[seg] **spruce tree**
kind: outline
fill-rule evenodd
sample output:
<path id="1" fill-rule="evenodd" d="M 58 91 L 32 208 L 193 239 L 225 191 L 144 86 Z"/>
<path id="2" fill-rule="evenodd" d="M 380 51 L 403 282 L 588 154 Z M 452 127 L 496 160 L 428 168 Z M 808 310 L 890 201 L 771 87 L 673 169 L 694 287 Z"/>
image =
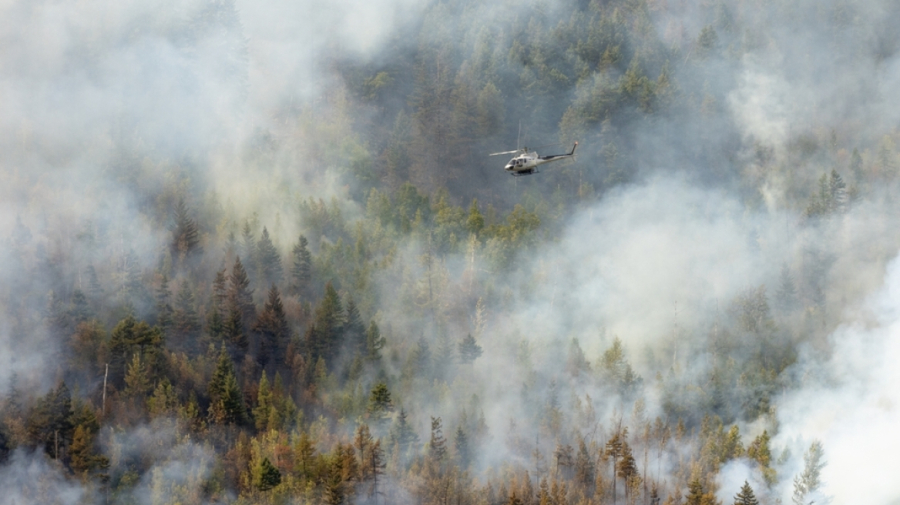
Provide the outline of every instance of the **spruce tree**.
<path id="1" fill-rule="evenodd" d="M 458 347 L 459 349 L 460 362 L 463 364 L 470 364 L 474 362 L 474 360 L 481 356 L 482 352 L 482 348 L 477 343 L 475 339 L 470 333 L 462 340 L 461 340 Z"/>
<path id="2" fill-rule="evenodd" d="M 365 326 L 352 296 L 348 296 L 346 304 L 346 314 L 343 333 L 344 345 L 350 352 L 352 356 L 365 357 L 368 353 L 368 344 Z"/>
<path id="3" fill-rule="evenodd" d="M 257 250 L 259 266 L 259 273 L 260 281 L 266 284 L 276 284 L 281 282 L 283 273 L 280 255 L 271 240 L 268 232 L 265 226 L 257 246 Z"/>
<path id="4" fill-rule="evenodd" d="M 260 467 L 258 472 L 259 478 L 257 486 L 260 491 L 267 491 L 279 485 L 282 479 L 280 471 L 273 465 L 267 457 L 265 457 L 260 464 Z"/>
<path id="5" fill-rule="evenodd" d="M 292 248 L 291 283 L 295 294 L 302 295 L 307 293 L 311 279 L 312 261 L 310 252 L 308 248 L 308 242 L 305 236 L 300 235 L 298 243 Z"/>
<path id="6" fill-rule="evenodd" d="M 374 321 L 371 321 L 366 333 L 366 346 L 367 348 L 366 357 L 367 361 L 376 362 L 381 359 L 381 351 L 386 343 L 386 338 L 382 336 L 378 327 Z"/>
<path id="7" fill-rule="evenodd" d="M 431 436 L 429 444 L 429 454 L 432 460 L 438 463 L 444 460 L 447 451 L 446 444 L 446 440 L 442 433 L 442 421 L 440 417 L 431 417 Z"/>
<path id="8" fill-rule="evenodd" d="M 745 482 L 741 488 L 740 492 L 735 496 L 734 501 L 734 505 L 759 505 L 759 503 L 749 483 L 745 479 Z"/>
<path id="9" fill-rule="evenodd" d="M 179 200 L 174 209 L 175 215 L 175 224 L 172 232 L 171 255 L 176 264 L 180 266 L 190 257 L 202 253 L 202 249 L 200 246 L 200 237 L 198 227 L 195 221 L 189 217 L 188 210 L 183 198 Z"/>
<path id="10" fill-rule="evenodd" d="M 393 404 L 389 390 L 384 382 L 379 382 L 371 390 L 368 403 L 367 412 L 375 421 L 379 423 L 385 419 L 393 410 Z"/>
<path id="11" fill-rule="evenodd" d="M 277 286 L 273 284 L 269 290 L 268 297 L 263 310 L 259 315 L 255 328 L 259 335 L 259 349 L 257 359 L 259 366 L 264 368 L 270 363 L 280 364 L 290 336 L 290 329 Z"/>
<path id="12" fill-rule="evenodd" d="M 246 418 L 246 410 L 243 400 L 243 396 L 237 383 L 232 362 L 224 347 L 220 352 L 216 369 L 208 385 L 208 394 L 210 399 L 209 416 L 211 422 L 225 424 L 243 424 Z"/>
<path id="13" fill-rule="evenodd" d="M 454 444 L 459 465 L 463 469 L 467 468 L 470 462 L 470 452 L 468 436 L 463 429 L 462 425 L 460 425 L 455 433 Z"/>

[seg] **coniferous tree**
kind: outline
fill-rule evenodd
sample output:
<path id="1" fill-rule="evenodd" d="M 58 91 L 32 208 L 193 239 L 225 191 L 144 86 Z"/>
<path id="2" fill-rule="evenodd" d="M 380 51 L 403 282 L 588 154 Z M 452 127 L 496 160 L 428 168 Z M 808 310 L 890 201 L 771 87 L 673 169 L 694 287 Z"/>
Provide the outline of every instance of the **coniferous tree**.
<path id="1" fill-rule="evenodd" d="M 369 398 L 367 412 L 375 421 L 379 423 L 385 419 L 393 410 L 393 404 L 389 390 L 384 382 L 379 382 L 372 388 Z"/>
<path id="2" fill-rule="evenodd" d="M 257 407 L 252 410 L 256 429 L 260 431 L 264 431 L 270 428 L 269 423 L 273 408 L 272 395 L 269 389 L 267 376 L 263 371 L 259 384 L 257 395 Z"/>
<path id="3" fill-rule="evenodd" d="M 574 469 L 576 482 L 585 489 L 590 489 L 593 485 L 596 477 L 593 459 L 588 452 L 587 447 L 584 440 L 579 440 L 579 448 L 574 461 Z"/>
<path id="4" fill-rule="evenodd" d="M 198 255 L 203 252 L 200 246 L 200 237 L 198 227 L 195 221 L 189 217 L 187 207 L 183 199 L 179 199 L 175 207 L 175 225 L 172 231 L 171 255 L 176 264 L 180 266 L 190 257 Z"/>
<path id="5" fill-rule="evenodd" d="M 258 270 L 260 281 L 266 284 L 276 284 L 281 282 L 283 273 L 280 255 L 271 240 L 268 232 L 265 226 L 257 246 L 257 250 L 259 266 Z"/>
<path id="6" fill-rule="evenodd" d="M 346 313 L 343 331 L 344 346 L 349 350 L 352 356 L 365 357 L 368 353 L 368 346 L 366 330 L 358 309 L 351 295 L 347 300 L 346 305 Z"/>
<path id="7" fill-rule="evenodd" d="M 267 491 L 279 485 L 282 479 L 280 471 L 273 465 L 267 457 L 265 457 L 260 464 L 259 473 L 259 479 L 257 483 L 257 486 L 260 491 Z"/>
<path id="8" fill-rule="evenodd" d="M 378 327 L 374 321 L 371 321 L 366 333 L 366 359 L 371 362 L 378 362 L 381 358 L 381 349 L 383 349 L 386 343 L 386 338 L 382 336 Z"/>
<path id="9" fill-rule="evenodd" d="M 396 444 L 404 457 L 408 452 L 410 448 L 418 443 L 419 437 L 415 432 L 412 426 L 408 421 L 408 416 L 405 409 L 401 408 L 394 425 L 391 434 L 392 445 Z"/>
<path id="10" fill-rule="evenodd" d="M 474 360 L 481 356 L 482 352 L 482 348 L 477 343 L 475 339 L 470 333 L 465 338 L 461 340 L 458 347 L 459 351 L 460 361 L 463 364 L 470 364 L 474 362 Z"/>
<path id="11" fill-rule="evenodd" d="M 734 501 L 734 505 L 760 505 L 751 487 L 746 480 L 739 493 L 735 496 Z"/>
<path id="12" fill-rule="evenodd" d="M 164 331 L 168 331 L 172 325 L 173 319 L 173 310 L 170 301 L 170 293 L 168 285 L 168 276 L 162 275 L 156 294 L 156 324 Z"/>
<path id="13" fill-rule="evenodd" d="M 439 463 L 444 460 L 447 451 L 446 444 L 446 440 L 442 433 L 442 421 L 440 417 L 431 417 L 431 436 L 429 444 L 429 455 L 433 461 Z"/>
<path id="14" fill-rule="evenodd" d="M 294 293 L 302 295 L 308 292 L 311 277 L 312 261 L 310 252 L 308 249 L 308 242 L 305 236 L 301 235 L 297 243 L 292 250 L 291 280 Z"/>
<path id="15" fill-rule="evenodd" d="M 226 269 L 224 268 L 217 272 L 212 285 L 212 291 L 207 319 L 207 332 L 214 342 L 224 341 L 225 337 L 225 321 L 228 308 L 227 304 L 228 292 L 226 274 Z"/>
<path id="16" fill-rule="evenodd" d="M 250 287 L 250 281 L 239 257 L 235 261 L 229 280 L 229 287 L 226 304 L 227 308 L 224 323 L 224 335 L 235 361 L 241 361 L 248 351 L 249 341 L 246 334 L 248 325 L 252 325 L 256 317 L 255 308 L 252 298 L 253 291 Z"/>
<path id="17" fill-rule="evenodd" d="M 280 364 L 290 337 L 290 330 L 279 292 L 274 283 L 270 288 L 267 300 L 262 311 L 259 315 L 255 328 L 260 337 L 257 359 L 259 366 L 264 368 L 270 363 Z"/>
<path id="18" fill-rule="evenodd" d="M 328 367 L 332 368 L 336 366 L 336 360 L 341 349 L 343 330 L 343 310 L 339 295 L 330 282 L 325 285 L 325 295 L 316 310 L 313 325 L 307 333 L 307 344 L 314 362 L 320 358 L 324 359 Z"/>
<path id="19" fill-rule="evenodd" d="M 460 468 L 464 469 L 467 468 L 470 462 L 470 452 L 468 436 L 461 425 L 457 429 L 454 440 L 454 445 Z"/>
<path id="20" fill-rule="evenodd" d="M 216 369 L 208 385 L 208 394 L 210 399 L 209 418 L 211 422 L 221 424 L 243 424 L 246 418 L 246 411 L 243 400 L 243 396 L 238 386 L 231 360 L 223 347 L 219 355 Z"/>
<path id="21" fill-rule="evenodd" d="M 182 281 L 177 295 L 176 304 L 172 317 L 172 341 L 177 349 L 191 353 L 196 351 L 195 341 L 200 330 L 200 322 L 194 304 L 194 298 L 193 293 L 187 281 Z"/>
<path id="22" fill-rule="evenodd" d="M 823 459 L 824 452 L 820 441 L 814 440 L 804 455 L 804 468 L 803 472 L 795 477 L 794 482 L 794 489 L 792 500 L 795 505 L 809 505 L 816 500 L 809 501 L 809 496 L 817 491 L 821 485 L 820 476 L 821 469 L 826 465 Z"/>

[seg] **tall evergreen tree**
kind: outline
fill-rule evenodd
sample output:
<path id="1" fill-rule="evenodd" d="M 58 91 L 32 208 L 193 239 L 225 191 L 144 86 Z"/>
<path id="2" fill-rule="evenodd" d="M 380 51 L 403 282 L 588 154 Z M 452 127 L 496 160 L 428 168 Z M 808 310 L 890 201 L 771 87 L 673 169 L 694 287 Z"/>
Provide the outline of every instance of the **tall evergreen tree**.
<path id="1" fill-rule="evenodd" d="M 378 362 L 381 358 L 381 351 L 386 343 L 386 338 L 382 336 L 378 327 L 374 321 L 371 321 L 366 333 L 366 343 L 367 349 L 366 360 L 373 362 Z"/>
<path id="2" fill-rule="evenodd" d="M 465 338 L 461 340 L 458 346 L 459 351 L 460 361 L 463 364 L 470 364 L 474 362 L 474 360 L 481 356 L 482 352 L 482 348 L 477 343 L 475 339 L 470 333 Z"/>
<path id="3" fill-rule="evenodd" d="M 156 291 L 156 324 L 164 331 L 168 331 L 172 325 L 173 311 L 170 301 L 170 292 L 168 284 L 168 277 L 164 274 L 160 278 L 160 283 Z"/>
<path id="4" fill-rule="evenodd" d="M 242 394 L 238 385 L 231 359 L 224 348 L 220 352 L 216 368 L 208 385 L 208 394 L 210 399 L 209 418 L 211 422 L 219 424 L 243 424 L 246 419 L 246 410 Z"/>
<path id="5" fill-rule="evenodd" d="M 180 266 L 190 257 L 198 255 L 203 252 L 200 246 L 200 237 L 197 223 L 189 217 L 188 209 L 183 199 L 179 199 L 174 209 L 175 217 L 175 223 L 172 230 L 171 255 L 176 264 Z"/>
<path id="6" fill-rule="evenodd" d="M 257 245 L 257 250 L 259 266 L 258 273 L 259 271 L 260 282 L 267 284 L 276 284 L 281 282 L 283 271 L 280 255 L 271 240 L 267 228 L 264 227 L 262 234 Z"/>
<path id="7" fill-rule="evenodd" d="M 735 496 L 734 501 L 734 505 L 760 505 L 751 487 L 746 480 L 739 493 Z"/>
<path id="8" fill-rule="evenodd" d="M 439 463 L 444 460 L 447 452 L 446 444 L 446 440 L 442 433 L 442 421 L 440 417 L 431 417 L 431 436 L 429 444 L 429 455 L 433 462 Z"/>
<path id="9" fill-rule="evenodd" d="M 367 340 L 366 329 L 352 296 L 348 296 L 346 304 L 346 315 L 343 330 L 344 347 L 349 350 L 352 356 L 364 357 L 368 355 L 368 344 Z"/>
<path id="10" fill-rule="evenodd" d="M 200 330 L 200 321 L 195 307 L 194 296 L 189 284 L 187 281 L 182 281 L 177 294 L 174 311 L 172 317 L 172 341 L 176 349 L 187 352 L 192 353 L 196 352 L 196 339 Z"/>
<path id="11" fill-rule="evenodd" d="M 325 295 L 316 310 L 313 325 L 307 333 L 307 344 L 314 362 L 320 358 L 324 359 L 329 368 L 334 368 L 341 348 L 343 332 L 344 318 L 343 310 L 340 298 L 330 281 L 325 287 Z"/>
<path id="12" fill-rule="evenodd" d="M 257 357 L 258 366 L 265 368 L 269 363 L 280 364 L 290 337 L 290 329 L 277 286 L 273 284 L 269 291 L 268 297 L 263 309 L 258 318 L 255 329 L 259 336 L 259 347 Z"/>
<path id="13" fill-rule="evenodd" d="M 309 284 L 311 279 L 312 263 L 311 254 L 308 248 L 308 242 L 305 236 L 300 235 L 298 242 L 292 249 L 291 282 L 295 294 L 302 295 L 308 292 Z"/>

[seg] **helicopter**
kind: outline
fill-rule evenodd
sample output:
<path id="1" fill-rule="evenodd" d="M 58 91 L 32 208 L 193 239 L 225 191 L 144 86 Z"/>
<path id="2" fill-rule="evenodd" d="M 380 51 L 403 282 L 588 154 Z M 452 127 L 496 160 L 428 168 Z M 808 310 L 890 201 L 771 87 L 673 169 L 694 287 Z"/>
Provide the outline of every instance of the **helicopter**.
<path id="1" fill-rule="evenodd" d="M 538 173 L 537 167 L 546 163 L 572 158 L 578 145 L 577 140 L 573 146 L 572 150 L 568 153 L 543 156 L 539 156 L 537 152 L 533 151 L 529 151 L 527 147 L 520 149 L 489 154 L 491 156 L 510 154 L 517 154 L 505 165 L 504 169 L 512 175 L 517 176 L 529 175 Z"/>

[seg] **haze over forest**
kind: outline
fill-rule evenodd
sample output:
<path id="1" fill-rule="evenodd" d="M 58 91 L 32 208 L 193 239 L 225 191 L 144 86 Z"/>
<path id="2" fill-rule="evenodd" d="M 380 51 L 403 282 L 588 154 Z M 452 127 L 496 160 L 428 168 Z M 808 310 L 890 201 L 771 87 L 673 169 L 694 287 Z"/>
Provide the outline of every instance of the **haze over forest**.
<path id="1" fill-rule="evenodd" d="M 567 0 L 549 1 L 395 0 L 312 2 L 221 0 L 0 0 L 0 441 L 0 504 L 199 503 L 454 504 L 458 505 L 900 503 L 900 482 L 894 476 L 900 418 L 900 226 L 900 4 L 885 0 Z M 532 177 L 511 177 L 501 169 L 509 158 L 487 154 L 530 146 L 541 154 L 566 153 L 578 141 L 577 160 L 546 165 Z"/>

